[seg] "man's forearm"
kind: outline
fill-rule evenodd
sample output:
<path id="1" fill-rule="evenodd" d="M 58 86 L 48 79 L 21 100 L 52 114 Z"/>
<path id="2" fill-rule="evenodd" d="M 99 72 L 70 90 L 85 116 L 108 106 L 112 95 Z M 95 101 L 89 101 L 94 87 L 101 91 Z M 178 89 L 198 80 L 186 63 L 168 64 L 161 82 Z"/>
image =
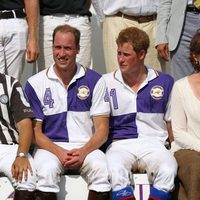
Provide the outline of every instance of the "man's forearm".
<path id="1" fill-rule="evenodd" d="M 25 119 L 23 120 L 18 123 L 17 124 L 18 129 L 19 133 L 19 142 L 18 153 L 23 153 L 27 154 L 29 151 L 30 146 L 32 141 L 33 133 L 32 123 L 31 119 Z"/>
<path id="2" fill-rule="evenodd" d="M 27 16 L 27 20 L 29 33 L 29 39 L 32 39 L 33 38 L 37 40 L 38 39 L 39 19 L 39 1 L 37 0 L 24 0 L 25 4 L 25 11 Z"/>

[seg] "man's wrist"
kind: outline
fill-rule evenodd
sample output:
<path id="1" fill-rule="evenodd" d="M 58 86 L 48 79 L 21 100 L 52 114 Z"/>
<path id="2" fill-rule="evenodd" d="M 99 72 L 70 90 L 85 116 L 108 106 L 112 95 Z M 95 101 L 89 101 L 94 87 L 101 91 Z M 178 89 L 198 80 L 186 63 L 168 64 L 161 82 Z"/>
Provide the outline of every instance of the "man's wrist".
<path id="1" fill-rule="evenodd" d="M 20 152 L 16 154 L 18 155 L 15 157 L 23 158 L 27 158 L 27 154 L 23 153 L 24 152 Z"/>

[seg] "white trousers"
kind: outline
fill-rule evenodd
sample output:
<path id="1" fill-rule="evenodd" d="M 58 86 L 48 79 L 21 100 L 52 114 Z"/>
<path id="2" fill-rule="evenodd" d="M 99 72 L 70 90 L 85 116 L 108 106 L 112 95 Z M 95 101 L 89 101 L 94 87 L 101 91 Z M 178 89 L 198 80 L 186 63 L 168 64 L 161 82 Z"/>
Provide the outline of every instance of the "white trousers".
<path id="1" fill-rule="evenodd" d="M 34 162 L 31 156 L 32 155 L 28 155 L 29 162 L 30 162 L 33 173 L 33 175 L 32 176 L 28 170 L 28 178 L 26 182 L 23 177 L 21 184 L 20 182 L 16 182 L 15 179 L 13 179 L 11 171 L 11 167 L 16 157 L 17 153 L 18 145 L 8 145 L 0 144 L 0 172 L 3 172 L 9 179 L 13 185 L 17 190 L 23 190 L 34 191 L 36 187 L 36 173 L 34 165 Z"/>
<path id="2" fill-rule="evenodd" d="M 34 156 L 34 160 L 36 164 L 37 174 L 38 178 L 37 189 L 41 191 L 48 192 L 54 192 L 56 193 L 60 191 L 59 187 L 60 177 L 64 169 L 63 168 L 59 160 L 55 155 L 48 151 L 41 149 L 36 149 Z M 88 190 L 93 190 L 99 192 L 103 192 L 110 191 L 111 187 L 109 181 L 109 176 L 107 163 L 105 155 L 102 151 L 96 150 L 87 155 L 80 170 L 80 175 L 84 178 L 88 185 Z M 78 148 L 81 147 L 73 144 L 67 143 L 56 142 L 56 144 L 66 149 Z"/>
<path id="3" fill-rule="evenodd" d="M 145 139 L 139 138 L 137 139 L 129 139 L 119 140 L 112 143 L 108 148 L 106 155 L 111 175 L 111 183 L 113 191 L 119 190 L 128 186 L 132 184 L 131 170 L 135 171 L 136 170 L 141 169 L 146 171 L 148 176 L 149 181 L 151 182 L 156 189 L 161 190 L 167 192 L 171 191 L 174 187 L 174 179 L 176 175 L 177 171 L 177 165 L 176 161 L 174 157 L 164 146 L 161 142 L 151 139 Z"/>
<path id="4" fill-rule="evenodd" d="M 25 18 L 21 19 L 17 18 L 13 18 L 11 19 L 1 19 L 0 22 L 0 73 L 8 74 L 9 75 L 14 77 L 19 80 L 20 80 L 25 63 L 26 48 L 27 42 L 28 27 L 27 22 Z"/>
<path id="5" fill-rule="evenodd" d="M 156 26 L 156 20 L 145 23 L 141 23 L 121 17 L 115 16 L 106 16 L 103 25 L 103 44 L 105 61 L 107 73 L 111 72 L 117 69 L 118 69 L 117 52 L 117 47 L 116 40 L 120 31 L 123 29 L 130 27 L 136 27 L 140 29 L 141 29 L 147 33 L 150 39 L 150 46 L 148 50 L 148 52 L 145 59 L 145 65 L 146 65 L 151 68 L 162 71 L 166 71 L 166 63 L 160 59 L 159 59 L 157 55 L 157 51 L 155 48 Z"/>
<path id="6" fill-rule="evenodd" d="M 77 60 L 75 60 L 85 67 L 90 67 L 91 63 L 91 25 L 88 16 L 71 15 L 57 14 L 53 14 L 55 15 L 40 16 L 40 29 L 39 33 L 40 37 L 39 36 L 40 54 L 38 60 L 38 70 L 40 71 L 51 66 L 54 61 L 53 59 L 52 48 L 52 43 L 53 39 L 52 35 L 55 28 L 59 25 L 67 24 L 72 26 L 76 28 L 81 32 L 80 43 L 80 51 L 78 55 L 77 56 Z"/>

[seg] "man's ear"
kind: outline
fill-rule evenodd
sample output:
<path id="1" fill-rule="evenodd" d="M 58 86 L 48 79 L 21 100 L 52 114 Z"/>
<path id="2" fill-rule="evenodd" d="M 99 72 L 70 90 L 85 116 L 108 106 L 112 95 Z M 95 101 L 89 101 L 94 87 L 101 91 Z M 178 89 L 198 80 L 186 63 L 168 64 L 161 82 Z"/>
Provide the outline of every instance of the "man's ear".
<path id="1" fill-rule="evenodd" d="M 77 45 L 77 55 L 80 51 L 80 45 Z"/>
<path id="2" fill-rule="evenodd" d="M 138 57 L 140 60 L 144 60 L 144 59 L 146 55 L 146 54 L 145 50 L 140 50 L 139 54 L 138 52 Z"/>

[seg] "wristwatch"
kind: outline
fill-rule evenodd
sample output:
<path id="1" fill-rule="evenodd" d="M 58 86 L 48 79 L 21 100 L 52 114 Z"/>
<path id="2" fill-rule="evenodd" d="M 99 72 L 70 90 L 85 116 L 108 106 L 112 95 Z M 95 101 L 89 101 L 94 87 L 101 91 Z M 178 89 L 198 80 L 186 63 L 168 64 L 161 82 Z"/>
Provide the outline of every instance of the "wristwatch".
<path id="1" fill-rule="evenodd" d="M 22 158 L 27 157 L 27 154 L 23 153 L 24 152 L 19 152 L 16 157 L 18 157 Z"/>

